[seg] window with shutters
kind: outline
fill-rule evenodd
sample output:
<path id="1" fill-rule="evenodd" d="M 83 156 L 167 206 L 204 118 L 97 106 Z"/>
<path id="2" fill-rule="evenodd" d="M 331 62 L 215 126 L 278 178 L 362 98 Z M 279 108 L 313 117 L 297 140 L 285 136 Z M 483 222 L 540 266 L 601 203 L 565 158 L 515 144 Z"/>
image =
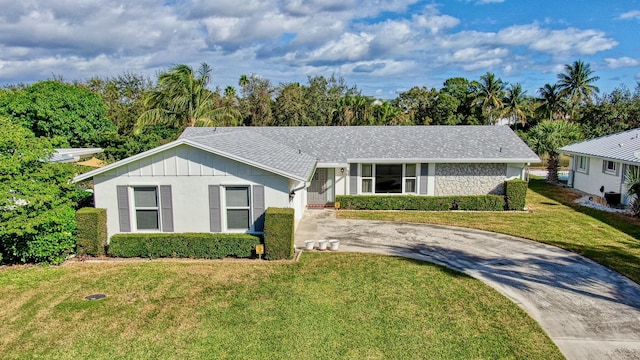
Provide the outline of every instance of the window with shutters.
<path id="1" fill-rule="evenodd" d="M 226 228 L 229 230 L 248 230 L 250 226 L 250 192 L 248 186 L 226 186 L 225 191 Z"/>
<path id="2" fill-rule="evenodd" d="M 160 210 L 158 198 L 158 188 L 154 186 L 146 186 L 142 187 L 133 187 L 134 208 L 136 224 L 136 230 L 160 230 Z"/>

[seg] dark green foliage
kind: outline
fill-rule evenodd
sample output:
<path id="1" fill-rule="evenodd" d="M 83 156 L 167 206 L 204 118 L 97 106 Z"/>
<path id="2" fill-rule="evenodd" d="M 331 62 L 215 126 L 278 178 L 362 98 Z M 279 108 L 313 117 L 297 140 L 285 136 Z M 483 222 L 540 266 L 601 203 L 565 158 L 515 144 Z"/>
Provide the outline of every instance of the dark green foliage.
<path id="1" fill-rule="evenodd" d="M 290 208 L 268 208 L 265 213 L 264 233 L 265 245 L 265 259 L 269 260 L 292 259 L 294 254 L 294 209 Z"/>
<path id="2" fill-rule="evenodd" d="M 38 139 L 28 130 L 7 119 L 0 117 L 0 126 L 3 130 L 0 134 L 0 251 L 7 262 L 33 262 L 56 263 L 62 262 L 75 248 L 75 223 L 74 208 L 79 197 L 75 187 L 70 181 L 74 173 L 73 165 L 41 161 L 52 154 L 51 144 L 45 139 Z"/>
<path id="3" fill-rule="evenodd" d="M 366 196 L 359 195 L 355 196 L 347 195 L 336 197 L 336 201 L 340 202 L 340 208 L 350 210 L 406 210 L 429 211 L 468 210 L 495 211 L 500 211 L 504 209 L 504 201 L 502 196 L 496 195 L 460 196 Z"/>
<path id="4" fill-rule="evenodd" d="M 215 259 L 224 258 L 229 256 L 241 258 L 247 258 L 252 256 L 255 245 L 260 243 L 260 238 L 254 235 L 244 234 L 198 233 L 155 233 L 151 234 L 137 233 L 135 234 L 116 234 L 111 237 L 108 249 L 109 255 L 119 257 L 134 257 L 155 258 L 166 257 Z"/>
<path id="5" fill-rule="evenodd" d="M 77 233 L 77 255 L 87 255 L 98 256 L 105 255 L 105 250 L 107 243 L 106 209 L 94 208 L 83 208 L 76 211 Z"/>
<path id="6" fill-rule="evenodd" d="M 498 195 L 486 195 L 484 196 L 467 196 L 457 197 L 456 201 L 457 209 L 460 210 L 485 211 L 503 211 L 505 206 L 504 196 Z"/>
<path id="7" fill-rule="evenodd" d="M 115 125 L 106 117 L 104 101 L 98 95 L 83 87 L 67 84 L 52 80 L 36 82 L 28 87 L 11 91 L 0 97 L 0 114 L 14 119 L 26 128 L 31 130 L 37 137 L 45 137 L 52 138 L 58 136 L 63 137 L 70 147 L 81 147 L 92 142 L 97 135 L 104 132 L 115 131 Z"/>
<path id="8" fill-rule="evenodd" d="M 507 209 L 510 210 L 524 210 L 525 206 L 525 202 L 528 185 L 528 182 L 518 179 L 510 180 L 505 182 L 505 194 Z"/>

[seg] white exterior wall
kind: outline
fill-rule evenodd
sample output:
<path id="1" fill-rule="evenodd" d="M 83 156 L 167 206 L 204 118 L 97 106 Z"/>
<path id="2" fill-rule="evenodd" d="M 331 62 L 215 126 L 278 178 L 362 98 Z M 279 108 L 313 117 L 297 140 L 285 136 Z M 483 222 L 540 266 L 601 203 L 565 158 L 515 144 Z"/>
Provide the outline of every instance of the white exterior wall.
<path id="1" fill-rule="evenodd" d="M 604 186 L 605 192 L 609 192 L 624 193 L 626 191 L 622 185 L 624 177 L 622 165 L 621 163 L 617 163 L 618 170 L 616 175 L 603 172 L 603 158 L 589 157 L 587 172 L 577 170 L 577 166 L 575 164 L 575 157 L 572 155 L 570 163 L 570 168 L 573 169 L 573 182 L 572 187 L 576 189 L 592 195 L 601 196 L 600 187 Z M 624 200 L 626 197 L 622 196 Z"/>
<path id="2" fill-rule="evenodd" d="M 119 232 L 118 207 L 115 187 L 119 185 L 136 186 L 148 186 L 171 185 L 174 228 L 174 232 L 210 232 L 208 185 L 264 185 L 265 195 L 265 207 L 295 207 L 296 219 L 302 216 L 304 196 L 300 197 L 299 203 L 289 201 L 290 180 L 286 178 L 248 165 L 203 151 L 189 146 L 183 145 L 122 166 L 94 177 L 95 208 L 107 208 L 107 223 L 108 237 Z M 135 229 L 135 218 L 132 195 L 130 191 L 131 230 Z M 223 212 L 223 224 L 225 224 L 224 211 Z"/>

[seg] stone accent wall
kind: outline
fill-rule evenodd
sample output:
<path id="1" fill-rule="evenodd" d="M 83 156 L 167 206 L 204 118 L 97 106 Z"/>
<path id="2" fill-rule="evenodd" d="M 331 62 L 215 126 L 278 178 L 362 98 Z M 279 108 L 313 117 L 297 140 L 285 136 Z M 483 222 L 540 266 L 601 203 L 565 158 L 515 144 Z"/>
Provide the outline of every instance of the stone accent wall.
<path id="1" fill-rule="evenodd" d="M 463 195 L 469 195 L 504 194 L 504 182 L 506 179 L 507 164 L 435 164 L 435 196 Z"/>

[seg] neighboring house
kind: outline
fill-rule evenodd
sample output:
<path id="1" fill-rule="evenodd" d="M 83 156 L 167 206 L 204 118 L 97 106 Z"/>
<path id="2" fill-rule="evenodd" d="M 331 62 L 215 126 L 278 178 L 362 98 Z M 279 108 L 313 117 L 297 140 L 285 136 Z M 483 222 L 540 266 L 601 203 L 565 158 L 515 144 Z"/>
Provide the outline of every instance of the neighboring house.
<path id="1" fill-rule="evenodd" d="M 103 151 L 103 149 L 99 148 L 55 148 L 54 152 L 49 160 L 51 162 L 78 162 L 82 158 L 88 157 Z"/>
<path id="2" fill-rule="evenodd" d="M 378 126 L 374 127 L 255 127 L 187 128 L 178 140 L 76 177 L 75 182 L 93 177 L 96 208 L 107 208 L 108 236 L 118 233 L 144 231 L 193 232 L 261 232 L 263 212 L 268 207 L 293 207 L 298 220 L 307 207 L 333 206 L 336 195 L 355 194 L 377 195 L 394 194 L 419 195 L 457 195 L 502 194 L 504 180 L 515 178 L 525 179 L 527 164 L 541 161 L 512 130 L 499 126 L 427 126 L 393 127 Z"/>
<path id="3" fill-rule="evenodd" d="M 605 197 L 611 204 L 629 204 L 630 200 L 626 193 L 626 189 L 624 184 L 627 171 L 637 172 L 640 165 L 640 129 L 634 129 L 619 133 L 605 136 L 582 142 L 573 144 L 560 148 L 559 151 L 571 156 L 568 182 L 569 186 L 592 195 L 602 195 L 600 190 L 604 187 Z"/>

